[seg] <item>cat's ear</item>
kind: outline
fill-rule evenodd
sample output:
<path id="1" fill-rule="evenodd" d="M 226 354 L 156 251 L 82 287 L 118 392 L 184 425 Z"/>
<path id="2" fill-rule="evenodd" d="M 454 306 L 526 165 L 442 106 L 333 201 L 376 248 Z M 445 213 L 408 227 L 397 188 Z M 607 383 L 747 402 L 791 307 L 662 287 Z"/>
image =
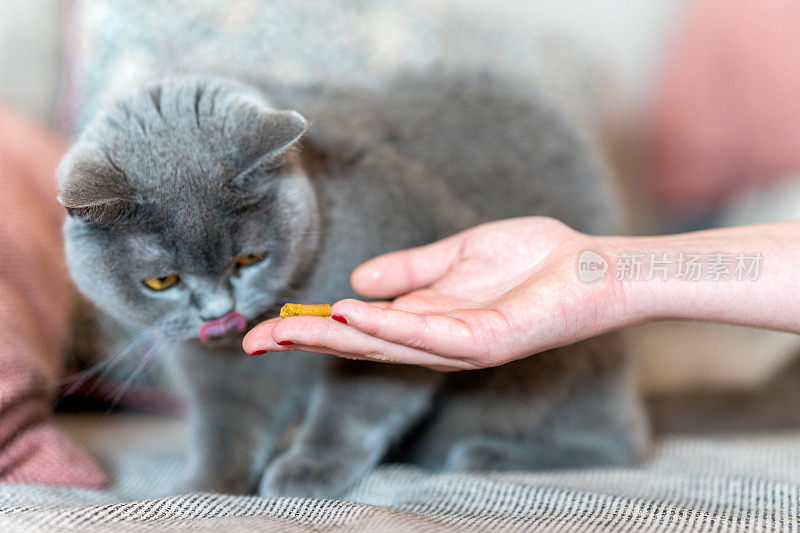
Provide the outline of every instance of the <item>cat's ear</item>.
<path id="1" fill-rule="evenodd" d="M 285 152 L 298 142 L 308 127 L 308 122 L 299 112 L 292 110 L 272 111 L 264 113 L 261 117 L 261 122 L 257 136 L 263 140 L 259 148 L 262 152 L 261 157 L 277 156 Z"/>
<path id="2" fill-rule="evenodd" d="M 65 157 L 58 169 L 58 179 L 60 190 L 57 199 L 66 208 L 69 215 L 83 220 L 91 224 L 104 225 L 112 224 L 130 217 L 136 209 L 133 192 L 123 172 L 113 164 L 102 151 L 77 145 Z"/>
<path id="3" fill-rule="evenodd" d="M 230 185 L 244 189 L 252 189 L 259 186 L 259 177 L 270 172 L 285 161 L 285 155 L 301 138 L 309 125 L 304 117 L 296 111 L 291 110 L 279 111 L 261 108 L 255 116 L 250 116 L 251 120 L 247 138 L 243 143 L 242 161 L 245 162 L 244 169 L 230 181 Z"/>

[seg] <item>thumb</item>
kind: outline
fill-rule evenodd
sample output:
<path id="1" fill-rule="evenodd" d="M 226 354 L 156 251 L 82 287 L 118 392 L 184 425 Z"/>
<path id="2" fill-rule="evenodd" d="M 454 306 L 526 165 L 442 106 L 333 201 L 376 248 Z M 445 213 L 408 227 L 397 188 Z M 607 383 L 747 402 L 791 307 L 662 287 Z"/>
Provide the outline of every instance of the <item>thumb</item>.
<path id="1" fill-rule="evenodd" d="M 392 252 L 370 260 L 356 268 L 351 275 L 351 284 L 355 291 L 369 298 L 391 298 L 430 285 L 448 272 L 458 256 L 464 239 L 463 232 L 425 246 Z"/>

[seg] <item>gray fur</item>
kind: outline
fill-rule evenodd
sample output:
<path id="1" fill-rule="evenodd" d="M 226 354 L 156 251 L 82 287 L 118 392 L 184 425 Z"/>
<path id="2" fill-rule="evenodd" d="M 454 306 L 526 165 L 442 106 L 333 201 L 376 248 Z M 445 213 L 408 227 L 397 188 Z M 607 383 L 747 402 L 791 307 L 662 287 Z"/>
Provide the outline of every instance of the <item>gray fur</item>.
<path id="1" fill-rule="evenodd" d="M 445 470 L 505 470 L 631 463 L 641 454 L 646 438 L 624 347 L 614 333 L 493 369 L 446 375 L 423 369 L 343 360 L 295 352 L 256 357 L 243 356 L 238 335 L 203 345 L 196 339 L 200 321 L 236 308 L 253 324 L 287 301 L 330 302 L 352 295 L 348 276 L 355 266 L 376 254 L 426 243 L 488 220 L 533 214 L 553 216 L 589 234 L 615 231 L 615 209 L 605 176 L 591 145 L 536 88 L 485 74 L 434 73 L 402 76 L 380 90 L 288 87 L 273 83 L 248 84 L 224 78 L 171 78 L 141 88 L 103 110 L 80 136 L 60 167 L 61 200 L 72 215 L 64 225 L 70 270 L 81 290 L 108 314 L 175 342 L 171 364 L 188 400 L 194 437 L 187 488 L 321 497 L 339 495 L 387 457 Z M 141 279 L 174 272 L 181 275 L 180 285 L 157 294 L 142 286 Z M 267 252 L 266 260 L 238 271 L 232 265 L 235 256 Z M 298 112 L 276 111 L 287 106 L 310 118 L 310 127 Z M 295 420 L 301 424 L 295 433 L 286 433 Z M 287 434 L 292 437 L 285 451 L 280 444 Z"/>

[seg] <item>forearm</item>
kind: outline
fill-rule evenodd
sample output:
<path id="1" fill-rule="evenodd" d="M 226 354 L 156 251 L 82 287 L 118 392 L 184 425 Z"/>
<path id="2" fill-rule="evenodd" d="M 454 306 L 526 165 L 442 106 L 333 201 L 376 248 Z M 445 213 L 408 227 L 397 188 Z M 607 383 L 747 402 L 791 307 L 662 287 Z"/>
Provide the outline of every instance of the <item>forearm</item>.
<path id="1" fill-rule="evenodd" d="M 696 319 L 739 324 L 800 333 L 800 290 L 797 278 L 797 267 L 800 263 L 800 222 L 783 223 L 729 228 L 676 235 L 653 237 L 600 237 L 598 243 L 603 254 L 609 261 L 609 276 L 614 277 L 620 326 L 662 319 Z"/>

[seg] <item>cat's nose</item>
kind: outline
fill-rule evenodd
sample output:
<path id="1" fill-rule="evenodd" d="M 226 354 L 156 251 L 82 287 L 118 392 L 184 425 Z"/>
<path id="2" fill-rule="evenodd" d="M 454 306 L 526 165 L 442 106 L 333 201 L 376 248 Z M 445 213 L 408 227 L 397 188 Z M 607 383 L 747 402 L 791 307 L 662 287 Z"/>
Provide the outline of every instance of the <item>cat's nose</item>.
<path id="1" fill-rule="evenodd" d="M 234 311 L 235 301 L 230 284 L 227 279 L 215 278 L 211 276 L 187 276 L 186 282 L 192 287 L 191 303 L 197 310 L 199 318 L 206 323 L 219 320 Z"/>

